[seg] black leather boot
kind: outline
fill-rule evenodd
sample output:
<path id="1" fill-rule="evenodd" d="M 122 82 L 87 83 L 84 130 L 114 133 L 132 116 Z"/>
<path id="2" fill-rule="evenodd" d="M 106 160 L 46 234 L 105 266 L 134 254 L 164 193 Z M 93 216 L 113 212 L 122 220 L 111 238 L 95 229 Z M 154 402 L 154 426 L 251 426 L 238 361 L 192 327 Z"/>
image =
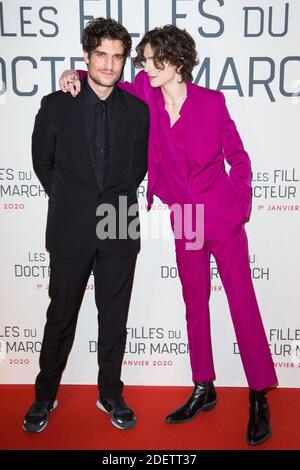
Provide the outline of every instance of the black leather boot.
<path id="1" fill-rule="evenodd" d="M 207 382 L 195 382 L 193 393 L 185 404 L 166 417 L 165 421 L 170 424 L 174 424 L 186 422 L 190 421 L 197 416 L 200 411 L 210 411 L 215 405 L 217 401 L 217 397 L 215 389 L 212 381 Z"/>
<path id="2" fill-rule="evenodd" d="M 271 435 L 270 416 L 268 403 L 265 394 L 265 390 L 260 391 L 250 390 L 249 397 L 250 404 L 249 413 L 249 420 L 247 432 L 247 441 L 249 445 L 258 445 L 266 441 Z"/>

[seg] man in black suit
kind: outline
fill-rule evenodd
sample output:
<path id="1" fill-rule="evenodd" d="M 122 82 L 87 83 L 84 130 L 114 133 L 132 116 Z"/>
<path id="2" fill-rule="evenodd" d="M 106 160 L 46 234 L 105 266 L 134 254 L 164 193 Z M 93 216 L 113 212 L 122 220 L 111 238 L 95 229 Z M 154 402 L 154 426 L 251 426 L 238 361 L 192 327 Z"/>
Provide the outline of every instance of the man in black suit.
<path id="1" fill-rule="evenodd" d="M 122 74 L 123 68 L 131 49 L 131 38 L 127 30 L 117 22 L 111 19 L 98 18 L 87 25 L 83 35 L 84 58 L 88 68 L 88 77 L 79 96 L 75 98 L 59 91 L 44 97 L 36 119 L 32 139 L 33 167 L 49 198 L 49 204 L 46 234 L 46 246 L 50 253 L 51 273 L 49 291 L 51 301 L 48 309 L 40 359 L 40 370 L 35 383 L 36 398 L 24 418 L 23 429 L 30 432 L 41 432 L 48 424 L 48 415 L 57 405 L 56 394 L 73 343 L 79 310 L 89 277 L 93 270 L 95 282 L 95 296 L 98 313 L 99 334 L 98 339 L 99 389 L 98 408 L 110 414 L 111 422 L 120 429 L 133 428 L 137 419 L 122 397 L 123 383 L 120 378 L 126 339 L 126 324 L 137 255 L 140 247 L 138 211 L 136 191 L 146 174 L 149 125 L 149 114 L 147 106 L 141 101 L 115 86 Z M 124 236 L 124 222 L 127 232 Z"/>

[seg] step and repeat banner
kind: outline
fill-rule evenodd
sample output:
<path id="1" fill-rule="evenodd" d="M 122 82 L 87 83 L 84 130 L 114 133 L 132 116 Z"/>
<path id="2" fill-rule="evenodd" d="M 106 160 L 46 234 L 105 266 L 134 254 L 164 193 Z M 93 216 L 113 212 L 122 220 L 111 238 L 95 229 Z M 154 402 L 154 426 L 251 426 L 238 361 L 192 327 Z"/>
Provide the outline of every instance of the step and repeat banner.
<path id="1" fill-rule="evenodd" d="M 0 172 L 1 260 L 0 383 L 33 383 L 38 370 L 38 362 L 48 303 L 49 256 L 44 247 L 47 197 L 32 169 L 31 156 L 31 133 L 42 96 L 58 89 L 58 78 L 65 68 L 84 68 L 81 44 L 82 31 L 88 21 L 99 16 L 110 16 L 122 22 L 132 34 L 134 48 L 145 32 L 153 27 L 172 23 L 187 29 L 196 41 L 200 62 L 194 71 L 194 83 L 224 92 L 231 114 L 237 125 L 253 165 L 253 205 L 251 219 L 247 226 L 251 270 L 271 351 L 281 385 L 285 387 L 300 387 L 300 287 L 299 239 L 300 167 L 299 161 L 300 83 L 300 0 L 110 0 L 2 0 L 0 4 L 0 99 L 1 135 Z M 128 325 L 127 343 L 123 366 L 123 380 L 129 385 L 190 385 L 191 377 L 185 319 L 185 310 L 175 261 L 174 244 L 170 231 L 168 208 L 157 199 L 151 212 L 147 214 L 145 197 L 147 182 L 146 178 L 139 189 L 143 239 L 136 272 Z M 211 317 L 214 357 L 217 375 L 216 385 L 245 387 L 246 383 L 226 298 L 213 257 L 211 263 Z M 97 382 L 97 314 L 94 299 L 94 280 L 91 274 L 81 309 L 74 346 L 63 377 L 63 383 L 90 384 Z M 127 60 L 123 78 L 131 81 L 136 73 L 131 60 Z"/>

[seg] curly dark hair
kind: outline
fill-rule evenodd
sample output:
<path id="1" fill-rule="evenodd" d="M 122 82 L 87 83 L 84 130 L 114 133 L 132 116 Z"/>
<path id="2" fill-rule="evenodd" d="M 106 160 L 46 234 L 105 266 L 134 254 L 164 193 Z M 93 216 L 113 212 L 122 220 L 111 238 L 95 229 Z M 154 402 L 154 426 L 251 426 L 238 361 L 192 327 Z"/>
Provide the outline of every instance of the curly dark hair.
<path id="1" fill-rule="evenodd" d="M 90 55 L 93 50 L 100 45 L 103 39 L 121 40 L 124 48 L 124 54 L 125 60 L 130 54 L 132 44 L 132 40 L 130 35 L 126 28 L 119 23 L 115 20 L 111 18 L 106 18 L 100 17 L 88 22 L 88 23 L 83 32 L 82 40 L 83 50 Z"/>
<path id="2" fill-rule="evenodd" d="M 141 69 L 144 65 L 144 47 L 149 43 L 154 52 L 154 56 L 153 58 L 155 66 L 159 69 L 164 69 L 164 62 L 168 62 L 176 67 L 176 72 L 180 74 L 183 81 L 193 81 L 192 71 L 195 65 L 199 63 L 197 56 L 195 41 L 185 29 L 181 29 L 173 25 L 164 25 L 166 26 L 156 28 L 146 33 L 136 48 L 137 56 L 134 60 L 135 66 Z"/>

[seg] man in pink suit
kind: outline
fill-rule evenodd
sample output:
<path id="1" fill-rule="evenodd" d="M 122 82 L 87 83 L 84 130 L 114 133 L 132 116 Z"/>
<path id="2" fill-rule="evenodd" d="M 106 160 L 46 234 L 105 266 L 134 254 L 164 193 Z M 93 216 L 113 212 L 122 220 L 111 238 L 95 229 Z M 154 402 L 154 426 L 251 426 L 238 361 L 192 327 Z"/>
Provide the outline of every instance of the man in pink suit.
<path id="1" fill-rule="evenodd" d="M 226 107 L 224 94 L 192 84 L 192 71 L 197 62 L 195 42 L 187 32 L 171 25 L 147 32 L 137 47 L 136 66 L 145 68 L 136 77 L 134 83 L 119 83 L 118 86 L 144 100 L 149 105 L 151 122 L 148 161 L 148 209 L 152 205 L 154 193 L 171 208 L 171 220 L 173 228 L 175 224 L 174 204 L 181 206 L 190 205 L 193 209 L 190 214 L 195 217 L 194 208 L 199 204 L 204 205 L 204 245 L 195 249 L 187 248 L 187 241 L 184 237 L 175 239 L 177 264 L 185 301 L 187 326 L 194 390 L 185 404 L 166 417 L 166 422 L 171 424 L 190 421 L 201 411 L 208 411 L 216 405 L 217 397 L 213 383 L 215 376 L 212 352 L 209 310 L 210 284 L 210 255 L 214 256 L 227 297 L 241 357 L 250 390 L 250 413 L 247 431 L 247 441 L 251 446 L 263 443 L 271 434 L 268 404 L 265 391 L 278 383 L 251 279 L 247 239 L 244 224 L 249 218 L 251 207 L 251 168 L 250 161 L 234 123 Z M 60 82 L 63 91 L 70 91 L 75 97 L 80 89 L 80 82 L 74 71 L 65 71 Z M 225 169 L 225 161 L 230 165 L 229 175 Z M 85 72 L 79 71 L 79 78 L 84 80 Z M 192 221 L 197 227 L 197 220 Z"/>

